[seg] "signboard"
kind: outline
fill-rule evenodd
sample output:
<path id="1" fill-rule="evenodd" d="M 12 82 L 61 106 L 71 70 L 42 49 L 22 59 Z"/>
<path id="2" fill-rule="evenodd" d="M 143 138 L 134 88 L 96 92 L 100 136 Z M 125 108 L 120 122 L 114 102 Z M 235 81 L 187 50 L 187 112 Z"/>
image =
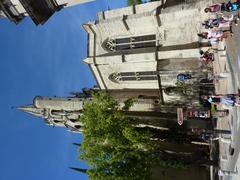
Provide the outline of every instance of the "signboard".
<path id="1" fill-rule="evenodd" d="M 177 75 L 177 80 L 182 81 L 183 81 L 187 80 L 192 79 L 192 75 L 189 73 L 187 73 L 183 74 L 185 73 L 181 73 Z"/>
<path id="2" fill-rule="evenodd" d="M 186 112 L 186 116 L 189 118 L 196 118 L 207 119 L 211 118 L 211 114 L 210 110 L 189 110 Z"/>
<path id="3" fill-rule="evenodd" d="M 191 108 L 190 109 L 186 108 L 182 107 L 184 108 L 177 108 L 177 123 L 180 125 L 182 125 L 184 120 L 193 119 L 211 119 L 211 111 L 209 110 L 202 110 L 198 109 L 198 110 Z"/>
<path id="4" fill-rule="evenodd" d="M 183 123 L 184 117 L 183 112 L 183 108 L 177 108 L 177 121 L 179 125 L 182 125 Z"/>

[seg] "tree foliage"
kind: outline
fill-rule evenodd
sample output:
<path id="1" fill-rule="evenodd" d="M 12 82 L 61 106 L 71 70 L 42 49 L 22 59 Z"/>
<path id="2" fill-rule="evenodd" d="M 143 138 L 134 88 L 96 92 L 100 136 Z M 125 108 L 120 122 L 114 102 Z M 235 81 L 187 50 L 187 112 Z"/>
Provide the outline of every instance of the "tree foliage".
<path id="1" fill-rule="evenodd" d="M 84 125 L 83 136 L 84 134 L 84 139 L 80 149 L 81 149 L 80 159 L 88 162 L 91 168 L 88 172 L 90 179 L 149 179 L 150 173 L 151 161 L 144 156 L 146 148 L 143 143 L 148 138 L 148 134 L 140 135 L 131 124 L 131 119 L 125 116 L 122 109 L 127 110 L 127 106 L 129 107 L 130 102 L 128 101 L 125 107 L 121 108 L 117 102 L 110 97 L 100 93 L 94 94 L 93 99 L 84 105 L 84 114 L 80 120 Z"/>
<path id="2" fill-rule="evenodd" d="M 170 154 L 154 145 L 150 139 L 155 136 L 153 132 L 150 128 L 138 128 L 134 125 L 137 122 L 125 115 L 126 110 L 131 106 L 132 100 L 126 102 L 124 107 L 121 107 L 118 102 L 111 97 L 101 93 L 94 94 L 92 99 L 84 104 L 84 113 L 79 120 L 84 124 L 83 133 L 84 138 L 80 148 L 80 159 L 89 163 L 90 169 L 86 171 L 90 179 L 95 180 L 149 180 L 151 176 L 151 168 L 157 165 L 168 167 L 184 167 L 189 164 L 194 163 L 194 161 L 190 161 L 188 157 L 180 156 L 173 153 Z M 158 133 L 158 135 L 173 139 L 171 135 L 164 135 L 164 133 Z"/>

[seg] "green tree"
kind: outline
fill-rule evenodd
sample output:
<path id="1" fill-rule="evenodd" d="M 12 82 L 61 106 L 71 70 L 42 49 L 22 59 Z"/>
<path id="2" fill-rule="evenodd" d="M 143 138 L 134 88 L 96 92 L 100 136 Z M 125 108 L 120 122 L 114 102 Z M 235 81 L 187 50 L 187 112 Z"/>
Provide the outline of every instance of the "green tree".
<path id="1" fill-rule="evenodd" d="M 80 154 L 79 158 L 84 161 L 87 161 L 91 168 L 86 171 L 90 178 L 94 180 L 126 180 L 140 180 L 149 180 L 151 176 L 151 168 L 157 165 L 168 167 L 184 167 L 187 165 L 196 163 L 199 164 L 203 164 L 203 162 L 198 161 L 198 157 L 194 156 L 180 155 L 176 153 L 169 153 L 155 146 L 156 143 L 151 141 L 151 139 L 154 135 L 161 136 L 164 138 L 175 138 L 170 135 L 163 135 L 166 133 L 155 133 L 149 128 L 137 128 L 135 123 L 138 123 L 124 114 L 131 104 L 130 101 L 126 101 L 126 106 L 120 107 L 119 103 L 112 98 L 101 93 L 97 93 L 93 95 L 92 100 L 85 103 L 84 106 L 84 113 L 79 120 L 84 124 L 83 133 L 84 138 L 80 148 Z"/>
<path id="2" fill-rule="evenodd" d="M 100 93 L 94 95 L 93 99 L 84 105 L 84 114 L 80 120 L 84 125 L 83 133 L 84 137 L 81 147 L 80 159 L 88 162 L 91 168 L 88 172 L 90 179 L 122 179 L 123 177 L 126 179 L 143 179 L 148 179 L 150 171 L 150 165 L 151 161 L 144 156 L 144 151 L 147 147 L 142 143 L 148 138 L 149 138 L 147 134 L 141 135 L 137 133 L 131 123 L 131 119 L 125 116 L 124 115 L 124 111 L 119 111 L 130 106 L 129 100 L 122 109 L 117 102 L 110 97 Z"/>

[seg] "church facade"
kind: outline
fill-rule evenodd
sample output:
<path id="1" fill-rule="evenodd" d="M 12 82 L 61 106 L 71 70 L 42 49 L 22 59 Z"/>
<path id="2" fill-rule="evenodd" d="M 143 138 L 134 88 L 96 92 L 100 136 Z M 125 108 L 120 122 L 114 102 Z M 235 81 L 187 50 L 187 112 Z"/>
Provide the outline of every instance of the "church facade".
<path id="1" fill-rule="evenodd" d="M 201 23 L 211 15 L 204 13 L 204 8 L 212 2 L 204 0 L 199 1 L 193 0 L 184 3 L 181 1 L 167 1 L 164 5 L 162 1 L 157 1 L 145 4 L 131 6 L 119 9 L 99 12 L 96 20 L 83 24 L 83 27 L 88 34 L 88 50 L 87 57 L 84 61 L 90 68 L 95 78 L 100 89 L 119 100 L 125 100 L 129 98 L 134 98 L 135 102 L 131 110 L 140 115 L 147 114 L 151 115 L 160 120 L 172 119 L 174 122 L 172 126 L 177 126 L 177 110 L 180 108 L 192 107 L 193 109 L 204 110 L 199 100 L 204 87 L 203 82 L 208 79 L 209 73 L 207 69 L 201 68 L 201 64 L 199 60 L 199 54 L 200 50 L 206 50 L 211 45 L 207 42 L 201 42 L 196 34 L 201 31 L 202 27 Z M 196 118 L 188 121 L 185 125 L 189 128 L 208 127 L 205 122 L 201 121 L 196 122 Z M 181 82 L 181 76 L 190 77 Z"/>
<path id="2" fill-rule="evenodd" d="M 87 48 L 88 46 L 87 57 L 83 60 L 91 70 L 96 80 L 98 88 L 94 91 L 102 91 L 116 99 L 122 103 L 128 99 L 133 99 L 133 105 L 126 114 L 133 118 L 137 118 L 141 125 L 168 130 L 172 132 L 184 132 L 189 133 L 193 128 L 205 130 L 213 128 L 210 118 L 206 119 L 197 117 L 184 121 L 182 125 L 178 125 L 178 112 L 179 108 L 189 108 L 200 110 L 204 110 L 199 100 L 202 87 L 201 80 L 207 79 L 209 71 L 200 67 L 199 56 L 199 51 L 208 49 L 210 45 L 206 42 L 200 42 L 197 35 L 201 30 L 201 24 L 205 19 L 209 18 L 209 14 L 204 13 L 204 7 L 212 2 L 208 0 L 191 0 L 187 1 L 177 0 L 169 0 L 165 1 L 159 1 L 126 7 L 119 9 L 105 11 L 98 13 L 96 20 L 82 24 L 88 35 Z M 33 100 L 33 104 L 19 107 L 18 109 L 44 119 L 45 123 L 48 125 L 65 127 L 74 132 L 80 132 L 83 125 L 81 122 L 77 121 L 83 113 L 84 102 L 88 101 L 91 97 L 91 89 L 76 94 L 72 97 L 37 97 Z M 209 172 L 205 168 L 192 166 L 188 169 L 164 169 L 160 167 L 153 168 L 153 179 L 186 179 L 190 177 L 198 179 L 209 179 Z M 197 145 L 189 144 L 185 148 L 185 144 L 176 144 L 172 143 L 171 147 L 178 149 L 184 148 L 183 152 L 192 152 L 198 149 Z M 187 77 L 184 80 L 180 77 Z M 162 142 L 169 145 L 168 142 Z"/>
<path id="3" fill-rule="evenodd" d="M 94 21 L 83 24 L 84 28 L 88 34 L 88 53 L 87 57 L 84 61 L 91 69 L 101 90 L 109 91 L 110 93 L 114 91 L 121 91 L 121 94 L 131 92 L 136 95 L 143 96 L 157 96 L 160 104 L 171 104 L 176 103 L 197 104 L 198 100 L 193 97 L 189 98 L 183 94 L 177 92 L 174 88 L 177 82 L 177 76 L 180 74 L 191 74 L 193 77 L 190 83 L 204 76 L 204 72 L 200 69 L 199 54 L 200 49 L 206 49 L 210 44 L 199 41 L 197 34 L 201 28 L 201 24 L 208 16 L 203 10 L 202 1 L 193 1 L 189 4 L 163 8 L 160 0 L 155 2 L 98 13 L 98 19 Z M 195 96 L 193 91 L 191 95 Z"/>

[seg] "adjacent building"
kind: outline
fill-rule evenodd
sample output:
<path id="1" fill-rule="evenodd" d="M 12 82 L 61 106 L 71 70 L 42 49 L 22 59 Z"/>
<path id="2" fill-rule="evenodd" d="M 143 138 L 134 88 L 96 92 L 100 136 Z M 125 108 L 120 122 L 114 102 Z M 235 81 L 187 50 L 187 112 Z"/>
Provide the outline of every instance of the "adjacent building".
<path id="1" fill-rule="evenodd" d="M 29 16 L 36 25 L 40 25 L 39 24 L 43 25 L 55 12 L 59 11 L 64 8 L 67 7 L 87 2 L 94 1 L 92 0 L 0 0 L 0 17 L 4 17 L 9 19 L 10 21 L 16 23 L 14 24 L 18 24 L 24 17 Z"/>

